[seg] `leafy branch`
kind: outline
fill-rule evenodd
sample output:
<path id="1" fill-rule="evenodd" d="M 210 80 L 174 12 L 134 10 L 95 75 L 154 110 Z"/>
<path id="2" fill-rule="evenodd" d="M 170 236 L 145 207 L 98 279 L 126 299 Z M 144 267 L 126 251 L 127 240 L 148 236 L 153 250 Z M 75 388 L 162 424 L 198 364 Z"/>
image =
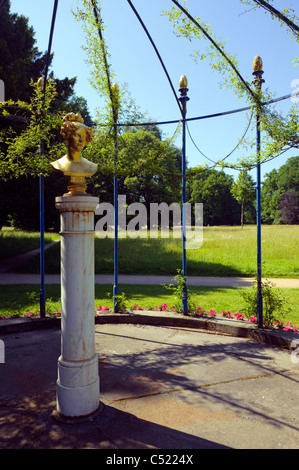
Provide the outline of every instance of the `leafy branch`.
<path id="1" fill-rule="evenodd" d="M 91 68 L 91 76 L 90 81 L 91 85 L 99 94 L 106 104 L 106 115 L 101 117 L 101 122 L 105 122 L 109 125 L 116 125 L 119 112 L 121 108 L 121 98 L 122 94 L 119 91 L 118 87 L 113 86 L 114 73 L 109 62 L 109 55 L 107 46 L 105 42 L 103 32 L 105 28 L 101 15 L 101 2 L 94 0 L 82 0 L 82 9 L 78 6 L 76 11 L 72 11 L 75 18 L 81 22 L 84 33 L 85 31 L 86 45 L 84 48 L 87 54 L 87 62 Z"/>
<path id="2" fill-rule="evenodd" d="M 235 94 L 239 97 L 244 97 L 252 104 L 252 111 L 258 111 L 261 121 L 262 128 L 266 133 L 266 137 L 263 143 L 263 150 L 260 154 L 258 163 L 262 163 L 270 160 L 276 157 L 290 148 L 299 148 L 299 129 L 297 117 L 298 113 L 298 102 L 294 105 L 286 117 L 284 117 L 279 113 L 273 111 L 263 103 L 271 101 L 270 93 L 251 88 L 250 84 L 244 79 L 239 71 L 237 57 L 228 53 L 225 49 L 225 44 L 214 37 L 210 25 L 204 22 L 198 17 L 194 18 L 177 0 L 172 0 L 175 6 L 172 10 L 164 12 L 173 24 L 179 37 L 183 37 L 191 41 L 195 39 L 199 40 L 203 39 L 208 40 L 210 44 L 205 53 L 198 51 L 194 51 L 193 56 L 194 60 L 204 60 L 209 58 L 211 67 L 224 77 L 224 82 L 228 88 L 232 88 Z M 260 6 L 267 7 L 271 14 L 281 20 L 296 32 L 299 28 L 287 15 L 290 9 L 284 10 L 285 14 L 279 12 L 266 2 L 259 0 L 253 0 Z M 249 169 L 257 164 L 255 150 L 250 157 L 232 164 L 223 161 L 215 162 L 223 168 L 228 167 L 236 169 L 244 168 Z M 246 146 L 254 147 L 255 143 L 255 139 Z M 252 4 L 250 0 L 241 0 L 243 3 Z M 297 40 L 299 40 L 298 34 L 296 34 Z"/>
<path id="3" fill-rule="evenodd" d="M 0 133 L 0 141 L 1 145 L 0 152 L 0 173 L 2 178 L 18 177 L 22 175 L 37 175 L 42 171 L 46 174 L 50 172 L 49 162 L 55 158 L 58 152 L 61 152 L 64 146 L 58 137 L 57 132 L 62 122 L 62 114 L 59 112 L 52 112 L 51 107 L 54 100 L 57 94 L 54 80 L 49 80 L 45 95 L 38 84 L 33 82 L 30 84 L 33 88 L 32 100 L 28 103 L 20 101 L 15 102 L 9 101 L 0 104 L 0 110 L 1 114 L 7 121 L 8 125 Z M 23 124 L 23 129 L 17 131 L 9 124 L 14 121 L 17 121 Z M 45 152 L 40 153 L 40 146 L 43 140 Z"/>
<path id="4" fill-rule="evenodd" d="M 293 12 L 295 11 L 291 8 L 286 8 L 283 13 L 274 7 L 264 0 L 241 0 L 242 3 L 251 4 L 253 3 L 271 13 L 272 17 L 277 18 L 283 23 L 287 25 L 288 27 L 297 38 L 297 41 L 299 41 L 299 27 L 296 23 L 295 25 L 294 19 L 298 20 L 298 19 L 293 13 L 293 15 L 292 19 L 287 16 L 289 12 Z"/>

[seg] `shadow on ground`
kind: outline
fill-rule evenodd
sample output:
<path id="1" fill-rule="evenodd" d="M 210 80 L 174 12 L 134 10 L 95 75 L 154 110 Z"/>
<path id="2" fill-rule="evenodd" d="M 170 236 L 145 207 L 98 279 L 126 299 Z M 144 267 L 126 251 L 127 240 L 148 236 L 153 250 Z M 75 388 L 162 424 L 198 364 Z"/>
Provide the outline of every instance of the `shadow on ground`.
<path id="1" fill-rule="evenodd" d="M 92 422 L 77 424 L 66 424 L 55 420 L 52 415 L 56 407 L 57 362 L 61 351 L 61 331 L 54 329 L 23 333 L 16 333 L 5 336 L 5 363 L 1 365 L 0 400 L 0 449 L 32 449 L 152 449 L 215 449 L 248 446 L 256 444 L 277 446 L 278 439 L 284 439 L 283 444 L 296 446 L 298 431 L 296 413 L 296 403 L 291 401 L 298 386 L 298 375 L 289 368 L 289 354 L 249 340 L 207 332 L 167 327 L 108 325 L 96 325 L 96 349 L 99 355 L 99 368 L 101 395 L 101 410 Z M 267 395 L 267 400 L 261 401 L 261 394 Z M 231 439 L 226 437 L 233 432 Z"/>

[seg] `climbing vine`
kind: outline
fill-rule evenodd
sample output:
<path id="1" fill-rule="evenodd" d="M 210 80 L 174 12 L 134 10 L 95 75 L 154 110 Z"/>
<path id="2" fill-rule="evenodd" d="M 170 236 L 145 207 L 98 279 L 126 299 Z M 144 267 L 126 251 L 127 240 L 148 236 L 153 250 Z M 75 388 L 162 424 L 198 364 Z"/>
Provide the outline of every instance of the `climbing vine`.
<path id="1" fill-rule="evenodd" d="M 217 161 L 214 166 L 220 166 L 221 168 L 250 169 L 258 163 L 263 163 L 278 156 L 291 148 L 299 148 L 299 128 L 298 117 L 299 105 L 297 100 L 285 116 L 272 109 L 268 103 L 273 101 L 274 97 L 268 90 L 262 91 L 257 91 L 254 86 L 245 79 L 240 72 L 237 56 L 226 51 L 226 44 L 215 37 L 211 27 L 199 17 L 193 17 L 186 8 L 176 0 L 171 0 L 174 5 L 171 10 L 163 11 L 173 25 L 177 35 L 193 43 L 200 41 L 200 49 L 195 49 L 192 56 L 195 61 L 208 60 L 211 68 L 221 76 L 221 86 L 232 89 L 235 95 L 248 101 L 254 113 L 259 112 L 261 129 L 264 133 L 263 140 L 263 145 L 257 162 L 255 140 L 244 140 L 244 146 L 248 149 L 252 149 L 252 154 L 248 157 L 237 160 L 234 164 L 226 162 L 222 159 Z M 244 3 L 264 8 L 282 23 L 288 26 L 296 40 L 299 41 L 299 28 L 295 23 L 298 19 L 291 8 L 285 9 L 283 13 L 279 12 L 266 2 L 259 0 L 250 1 L 240 0 Z M 202 46 L 203 41 L 207 41 L 205 51 Z M 183 0 L 186 6 L 187 0 Z"/>

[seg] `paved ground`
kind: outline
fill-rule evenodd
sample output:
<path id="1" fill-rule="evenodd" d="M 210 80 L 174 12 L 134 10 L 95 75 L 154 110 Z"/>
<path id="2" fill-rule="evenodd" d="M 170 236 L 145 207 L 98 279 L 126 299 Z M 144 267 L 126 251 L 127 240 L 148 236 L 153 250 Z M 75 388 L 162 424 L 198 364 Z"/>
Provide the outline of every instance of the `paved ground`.
<path id="1" fill-rule="evenodd" d="M 189 276 L 187 278 L 187 282 L 189 286 L 215 286 L 222 287 L 241 286 L 248 287 L 253 285 L 254 279 L 252 278 L 230 277 L 211 277 Z M 119 275 L 118 278 L 119 284 L 133 284 L 156 285 L 173 283 L 173 276 L 153 276 L 131 275 Z M 0 272 L 0 284 L 40 284 L 40 275 L 36 274 L 20 274 Z M 299 288 L 299 279 L 268 279 L 275 287 L 288 288 Z M 95 284 L 113 284 L 113 275 L 95 275 Z M 45 275 L 45 284 L 60 284 L 60 275 Z"/>
<path id="2" fill-rule="evenodd" d="M 85 423 L 67 424 L 56 421 L 51 414 L 55 409 L 57 362 L 60 352 L 60 328 L 50 328 L 24 332 L 16 331 L 1 336 L 5 346 L 5 363 L 1 364 L 0 401 L 0 449 L 23 448 L 43 449 L 70 448 L 90 448 L 111 450 L 110 456 L 119 450 L 132 449 L 137 456 L 139 449 L 192 449 L 193 454 L 198 449 L 299 449 L 299 403 L 298 398 L 299 360 L 291 351 L 275 347 L 246 338 L 207 330 L 195 329 L 191 323 L 183 329 L 176 323 L 152 326 L 135 319 L 135 324 L 130 324 L 128 319 L 124 318 L 124 323 L 111 323 L 105 315 L 95 327 L 96 350 L 99 356 L 100 394 L 100 411 L 94 420 Z"/>
<path id="3" fill-rule="evenodd" d="M 186 454 L 199 458 L 198 449 L 299 449 L 299 402 L 298 397 L 299 359 L 290 345 L 291 339 L 295 338 L 295 347 L 299 346 L 298 336 L 262 334 L 247 327 L 252 335 L 248 336 L 242 327 L 231 322 L 214 323 L 215 327 L 195 328 L 194 320 L 178 317 L 172 319 L 159 317 L 160 313 L 143 314 L 139 316 L 109 315 L 98 318 L 95 328 L 96 350 L 99 356 L 100 393 L 99 412 L 94 419 L 83 423 L 66 424 L 55 420 L 51 414 L 56 408 L 55 402 L 58 358 L 60 354 L 60 331 L 59 322 L 30 323 L 30 320 L 14 320 L 13 327 L 6 321 L 0 323 L 0 335 L 5 351 L 5 362 L 0 364 L 0 449 L 61 449 L 90 448 L 106 450 L 111 457 L 121 450 L 129 448 L 136 457 L 141 449 L 192 449 Z M 250 285 L 252 279 L 232 278 L 188 278 L 189 285 Z M 170 277 L 119 276 L 119 283 L 170 283 Z M 0 283 L 39 283 L 39 276 L 7 274 L 2 268 Z M 96 282 L 111 283 L 113 276 L 96 276 Z M 296 280 L 283 280 L 283 287 L 299 287 Z M 46 276 L 46 283 L 60 283 L 58 276 Z"/>

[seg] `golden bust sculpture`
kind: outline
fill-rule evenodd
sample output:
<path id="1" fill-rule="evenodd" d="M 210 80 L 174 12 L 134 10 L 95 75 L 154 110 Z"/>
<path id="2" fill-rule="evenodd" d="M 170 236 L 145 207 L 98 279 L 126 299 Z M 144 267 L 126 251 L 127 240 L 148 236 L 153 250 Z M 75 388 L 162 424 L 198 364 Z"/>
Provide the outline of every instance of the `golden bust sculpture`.
<path id="1" fill-rule="evenodd" d="M 54 168 L 67 176 L 70 176 L 70 183 L 68 187 L 71 194 L 84 192 L 86 188 L 85 181 L 85 177 L 91 176 L 97 171 L 97 164 L 89 161 L 83 157 L 81 153 L 87 142 L 90 142 L 93 138 L 93 129 L 85 125 L 83 119 L 79 114 L 69 113 L 64 117 L 62 126 L 61 127 L 61 133 L 67 146 L 67 153 L 57 161 L 50 163 Z"/>

